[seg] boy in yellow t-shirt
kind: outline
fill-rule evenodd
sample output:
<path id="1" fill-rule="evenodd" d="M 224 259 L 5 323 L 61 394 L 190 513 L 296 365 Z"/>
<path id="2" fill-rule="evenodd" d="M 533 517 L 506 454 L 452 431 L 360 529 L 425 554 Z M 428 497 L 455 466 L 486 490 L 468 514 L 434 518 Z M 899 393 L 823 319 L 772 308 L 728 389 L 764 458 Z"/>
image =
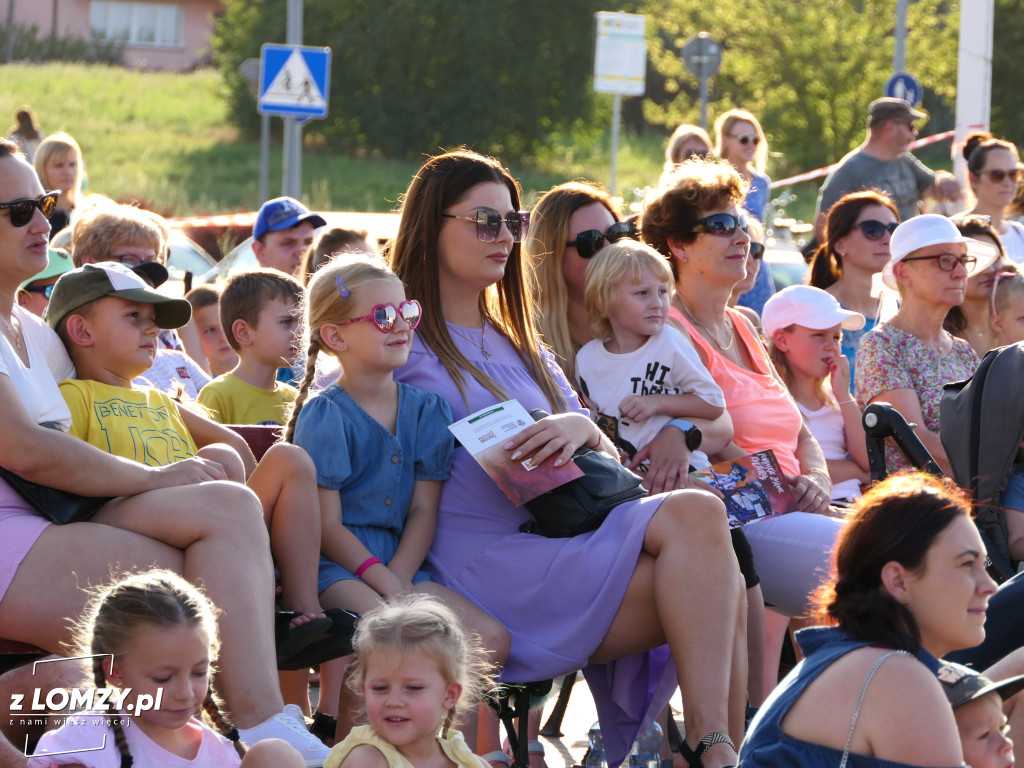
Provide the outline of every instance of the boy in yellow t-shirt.
<path id="1" fill-rule="evenodd" d="M 198 402 L 208 408 L 213 418 L 222 424 L 286 424 L 288 407 L 297 398 L 298 389 L 277 380 L 278 368 L 293 366 L 299 353 L 299 321 L 303 289 L 300 283 L 288 275 L 273 269 L 260 269 L 234 274 L 229 278 L 220 296 L 220 318 L 227 339 L 240 358 L 234 369 L 208 383 L 199 393 Z"/>
<path id="2" fill-rule="evenodd" d="M 278 635 L 278 655 L 281 665 L 329 629 L 332 621 L 324 616 L 316 591 L 320 543 L 320 514 L 313 462 L 301 448 L 288 444 L 273 445 L 258 466 L 245 441 L 234 432 L 181 405 L 159 390 L 132 387 L 132 380 L 153 365 L 158 330 L 183 326 L 192 315 L 189 302 L 159 294 L 127 267 L 117 263 L 87 264 L 62 275 L 53 289 L 45 317 L 63 341 L 80 377 L 62 382 L 59 387 L 72 413 L 72 434 L 113 455 L 158 467 L 197 455 L 220 466 L 228 480 L 246 483 L 261 501 L 270 534 L 271 548 L 281 576 L 283 607 L 295 613 L 287 630 Z M 174 514 L 178 530 L 182 525 L 181 515 L 190 517 L 186 524 L 198 532 L 205 525 L 202 509 L 184 508 Z M 146 529 L 145 534 L 158 539 L 169 532 Z"/>

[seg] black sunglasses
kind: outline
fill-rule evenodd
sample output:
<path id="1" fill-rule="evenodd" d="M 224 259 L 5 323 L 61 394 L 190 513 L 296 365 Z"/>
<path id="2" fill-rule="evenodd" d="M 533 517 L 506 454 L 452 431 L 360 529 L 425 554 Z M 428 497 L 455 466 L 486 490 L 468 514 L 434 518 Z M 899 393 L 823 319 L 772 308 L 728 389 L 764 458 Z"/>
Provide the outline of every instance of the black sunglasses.
<path id="1" fill-rule="evenodd" d="M 493 242 L 498 239 L 502 223 L 505 224 L 512 236 L 513 242 L 518 243 L 524 240 L 528 230 L 530 215 L 529 211 L 513 211 L 503 217 L 497 211 L 489 209 L 479 209 L 474 216 L 465 217 L 447 213 L 442 213 L 443 217 L 473 222 L 476 224 L 476 233 L 479 240 L 485 242 Z"/>
<path id="2" fill-rule="evenodd" d="M 42 293 L 46 299 L 50 299 L 53 290 L 55 286 L 53 285 L 47 285 L 45 286 L 26 286 L 23 290 Z"/>
<path id="3" fill-rule="evenodd" d="M 8 203 L 0 203 L 0 209 L 10 209 L 10 223 L 15 227 L 23 227 L 30 222 L 37 208 L 42 212 L 45 218 L 49 219 L 55 211 L 60 191 L 50 191 L 35 199 L 28 198 L 15 200 Z"/>
<path id="4" fill-rule="evenodd" d="M 1021 180 L 1022 170 L 1018 167 L 1009 170 L 999 169 L 982 170 L 978 174 L 987 174 L 993 183 L 998 184 L 1002 183 L 1006 178 L 1010 178 L 1011 181 L 1016 183 Z"/>
<path id="5" fill-rule="evenodd" d="M 765 244 L 759 243 L 751 242 L 749 246 L 749 256 L 755 260 L 762 260 L 765 252 Z"/>
<path id="6" fill-rule="evenodd" d="M 729 136 L 738 140 L 740 144 L 745 145 L 752 143 L 756 147 L 760 142 L 760 137 L 755 134 L 728 134 Z"/>
<path id="7" fill-rule="evenodd" d="M 607 243 L 613 243 L 625 238 L 636 239 L 638 234 L 634 220 L 615 222 L 603 233 L 597 230 L 586 230 L 577 234 L 575 239 L 567 243 L 568 247 L 576 247 L 579 256 L 584 259 L 590 259 Z"/>
<path id="8" fill-rule="evenodd" d="M 886 232 L 891 236 L 898 226 L 898 222 L 892 222 L 887 224 L 877 220 L 869 220 L 862 221 L 857 224 L 866 239 L 874 241 L 881 240 Z"/>
<path id="9" fill-rule="evenodd" d="M 746 233 L 748 227 L 746 218 L 742 216 L 738 217 L 727 213 L 719 213 L 708 216 L 697 221 L 691 229 L 691 233 L 705 233 L 717 236 L 730 237 L 734 235 L 737 228 Z"/>

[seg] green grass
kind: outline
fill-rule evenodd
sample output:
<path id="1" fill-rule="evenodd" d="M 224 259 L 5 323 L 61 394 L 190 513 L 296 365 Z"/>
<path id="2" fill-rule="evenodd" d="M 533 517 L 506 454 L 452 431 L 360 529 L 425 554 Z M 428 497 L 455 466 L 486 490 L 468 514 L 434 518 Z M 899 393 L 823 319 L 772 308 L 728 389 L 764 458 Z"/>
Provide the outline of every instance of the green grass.
<path id="1" fill-rule="evenodd" d="M 11 116 L 24 103 L 32 106 L 46 134 L 66 130 L 82 145 L 88 173 L 88 190 L 118 199 L 137 199 L 166 216 L 220 213 L 258 208 L 259 143 L 242 140 L 228 121 L 222 84 L 213 69 L 189 73 L 143 72 L 110 66 L 56 63 L 40 65 L 0 65 L 4 86 L 0 94 L 0 116 Z M 344 156 L 306 146 L 303 164 L 303 197 L 312 208 L 322 210 L 392 211 L 416 170 L 418 163 Z M 610 165 L 608 130 L 600 143 L 578 141 L 571 137 L 553 137 L 548 147 L 530 163 L 509 160 L 509 167 L 523 186 L 525 203 L 530 204 L 545 190 L 568 179 L 586 179 L 608 186 Z M 626 134 L 621 136 L 615 192 L 629 204 L 637 199 L 635 191 L 657 183 L 663 159 L 664 138 L 654 135 L 640 137 Z M 790 215 L 812 216 L 817 185 L 807 185 L 808 191 L 797 190 L 797 201 L 787 209 Z M 281 189 L 281 155 L 279 139 L 274 142 L 270 161 L 269 190 L 272 197 Z"/>

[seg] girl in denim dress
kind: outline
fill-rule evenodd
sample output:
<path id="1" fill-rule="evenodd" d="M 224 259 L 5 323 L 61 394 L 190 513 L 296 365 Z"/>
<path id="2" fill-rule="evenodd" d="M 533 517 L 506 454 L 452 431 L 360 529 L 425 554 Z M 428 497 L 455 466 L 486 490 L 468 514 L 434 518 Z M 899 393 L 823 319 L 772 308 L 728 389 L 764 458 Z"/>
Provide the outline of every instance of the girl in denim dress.
<path id="1" fill-rule="evenodd" d="M 322 605 L 363 614 L 375 608 L 381 599 L 413 591 L 434 594 L 454 610 L 469 631 L 480 633 L 492 663 L 499 664 L 507 657 L 508 634 L 493 618 L 461 596 L 436 583 L 421 568 L 434 537 L 441 488 L 451 469 L 454 439 L 447 428 L 452 419 L 448 405 L 442 397 L 393 380 L 393 370 L 405 364 L 422 311 L 419 302 L 406 300 L 403 284 L 378 258 L 346 253 L 319 270 L 309 284 L 305 316 L 309 337 L 305 374 L 285 438 L 307 450 L 315 463 L 322 518 L 319 590 Z M 309 397 L 319 352 L 335 356 L 341 366 L 337 381 Z"/>

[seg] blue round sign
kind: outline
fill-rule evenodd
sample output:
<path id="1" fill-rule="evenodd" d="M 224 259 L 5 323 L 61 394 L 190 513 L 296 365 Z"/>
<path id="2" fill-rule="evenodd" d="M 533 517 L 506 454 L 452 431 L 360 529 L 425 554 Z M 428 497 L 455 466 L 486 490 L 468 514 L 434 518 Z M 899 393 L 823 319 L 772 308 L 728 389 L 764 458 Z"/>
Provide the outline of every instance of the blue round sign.
<path id="1" fill-rule="evenodd" d="M 898 73 L 891 76 L 886 82 L 883 94 L 887 97 L 904 99 L 914 108 L 920 103 L 923 93 L 922 85 L 914 76 L 908 73 Z"/>

